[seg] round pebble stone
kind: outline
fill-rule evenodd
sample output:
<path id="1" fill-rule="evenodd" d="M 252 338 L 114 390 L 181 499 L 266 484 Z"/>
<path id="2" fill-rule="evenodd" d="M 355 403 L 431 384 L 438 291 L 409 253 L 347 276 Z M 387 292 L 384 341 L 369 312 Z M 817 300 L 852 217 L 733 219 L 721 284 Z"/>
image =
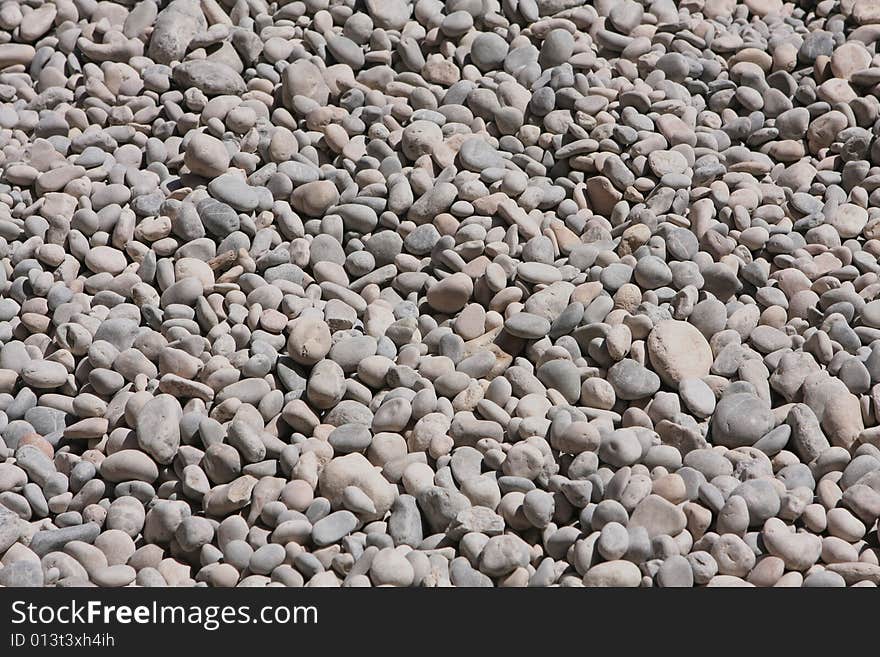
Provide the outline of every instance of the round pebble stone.
<path id="1" fill-rule="evenodd" d="M 197 132 L 188 137 L 184 157 L 184 164 L 194 174 L 207 178 L 214 178 L 227 172 L 231 158 L 223 142 L 217 138 L 203 132 Z"/>
<path id="2" fill-rule="evenodd" d="M 634 588 L 641 585 L 641 573 L 636 565 L 631 562 L 622 560 L 612 560 L 595 565 L 584 575 L 583 582 L 584 586 L 591 587 Z"/>
<path id="3" fill-rule="evenodd" d="M 550 322 L 544 318 L 527 312 L 519 312 L 506 320 L 504 325 L 507 332 L 516 337 L 531 340 L 536 340 L 546 336 L 550 329 Z"/>

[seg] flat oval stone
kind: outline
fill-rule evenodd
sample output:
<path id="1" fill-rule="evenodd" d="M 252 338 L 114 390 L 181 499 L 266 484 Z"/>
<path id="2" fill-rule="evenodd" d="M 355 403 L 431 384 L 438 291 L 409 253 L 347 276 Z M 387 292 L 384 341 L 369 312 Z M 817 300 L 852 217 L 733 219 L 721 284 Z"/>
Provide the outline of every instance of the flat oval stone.
<path id="1" fill-rule="evenodd" d="M 504 326 L 506 331 L 512 335 L 525 339 L 535 340 L 546 336 L 550 330 L 551 323 L 545 318 L 526 312 L 518 312 L 505 320 Z"/>
<path id="2" fill-rule="evenodd" d="M 350 533 L 355 530 L 359 522 L 356 516 L 349 511 L 343 510 L 332 513 L 315 523 L 312 529 L 312 539 L 316 546 L 323 547 L 330 545 L 337 542 Z"/>

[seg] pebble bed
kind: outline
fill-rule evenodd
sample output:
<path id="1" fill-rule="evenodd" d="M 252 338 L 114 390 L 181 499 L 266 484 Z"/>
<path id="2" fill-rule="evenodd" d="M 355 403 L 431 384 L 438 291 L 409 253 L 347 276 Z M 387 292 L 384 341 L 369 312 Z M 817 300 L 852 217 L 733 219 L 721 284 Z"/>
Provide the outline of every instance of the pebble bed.
<path id="1" fill-rule="evenodd" d="M 0 13 L 0 586 L 587 586 L 876 586 L 880 581 L 880 139 L 880 0 L 447 0 L 4 0 Z"/>

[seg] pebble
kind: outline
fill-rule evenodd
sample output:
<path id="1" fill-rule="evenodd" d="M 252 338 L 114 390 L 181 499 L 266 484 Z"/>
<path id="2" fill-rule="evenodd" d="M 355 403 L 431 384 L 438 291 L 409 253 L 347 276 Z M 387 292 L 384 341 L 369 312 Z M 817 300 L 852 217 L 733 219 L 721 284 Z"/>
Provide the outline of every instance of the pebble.
<path id="1" fill-rule="evenodd" d="M 527 312 L 519 312 L 514 315 L 504 322 L 505 330 L 513 336 L 529 340 L 536 340 L 546 336 L 550 329 L 551 325 L 547 319 Z"/>
<path id="2" fill-rule="evenodd" d="M 473 283 L 470 277 L 465 274 L 458 272 L 440 281 L 427 291 L 427 302 L 440 313 L 455 313 L 463 309 L 467 303 L 473 291 Z"/>
<path id="3" fill-rule="evenodd" d="M 111 482 L 116 482 L 136 480 L 150 483 L 158 479 L 158 465 L 146 454 L 136 449 L 128 449 L 116 452 L 103 460 L 100 465 L 100 473 L 102 477 Z"/>
<path id="4" fill-rule="evenodd" d="M 184 164 L 193 174 L 212 179 L 227 172 L 230 162 L 230 155 L 222 141 L 203 132 L 198 132 L 189 136 L 184 154 Z"/>
<path id="5" fill-rule="evenodd" d="M 55 529 L 48 529 L 36 532 L 33 537 L 29 546 L 32 551 L 39 556 L 43 556 L 51 552 L 60 551 L 70 542 L 78 541 L 88 544 L 94 542 L 100 531 L 100 527 L 92 522 Z"/>
<path id="6" fill-rule="evenodd" d="M 480 554 L 479 570 L 487 575 L 496 577 L 507 575 L 517 568 L 528 566 L 530 559 L 529 546 L 519 537 L 509 534 L 490 537 Z"/>
<path id="7" fill-rule="evenodd" d="M 651 494 L 638 503 L 630 515 L 628 527 L 643 527 L 651 538 L 658 536 L 677 536 L 686 526 L 686 516 L 680 508 L 658 495 Z"/>
<path id="8" fill-rule="evenodd" d="M 135 429 L 139 446 L 159 463 L 164 464 L 170 463 L 176 455 L 180 445 L 180 422 L 182 415 L 182 411 L 179 401 L 170 395 L 162 394 L 148 400 L 139 410 L 138 419 Z"/>
<path id="9" fill-rule="evenodd" d="M 246 91 L 244 80 L 232 67 L 220 62 L 204 60 L 189 60 L 176 65 L 172 69 L 172 75 L 174 82 L 185 88 L 193 88 L 197 89 L 207 96 L 240 95 Z"/>
<path id="10" fill-rule="evenodd" d="M 632 359 L 623 359 L 609 368 L 607 373 L 608 381 L 613 388 L 617 398 L 624 400 L 634 400 L 641 399 L 651 396 L 660 389 L 661 381 L 658 375 Z"/>
<path id="11" fill-rule="evenodd" d="M 326 210 L 337 202 L 339 195 L 335 185 L 331 181 L 309 181 L 294 190 L 290 202 L 293 208 L 309 216 L 316 217 L 322 216 Z"/>
<path id="12" fill-rule="evenodd" d="M 685 379 L 699 379 L 708 375 L 714 360 L 712 351 L 709 344 L 697 328 L 686 322 L 667 319 L 656 324 L 648 336 L 646 343 L 651 364 L 664 383 L 675 388 Z"/>
<path id="13" fill-rule="evenodd" d="M 370 578 L 374 586 L 410 587 L 415 579 L 415 570 L 412 564 L 400 550 L 390 547 L 386 547 L 379 550 L 373 557 L 370 567 Z"/>
<path id="14" fill-rule="evenodd" d="M 717 405 L 711 421 L 711 430 L 714 443 L 732 449 L 754 445 L 774 428 L 776 421 L 769 406 L 764 400 L 749 392 L 732 392 L 722 397 Z"/>
<path id="15" fill-rule="evenodd" d="M 501 3 L 370 0 L 352 2 L 33 2 L 0 6 L 6 37 L 0 47 L 0 150 L 0 584 L 128 586 L 850 586 L 880 583 L 877 561 L 880 296 L 877 119 L 873 2 L 806 8 L 773 0 L 591 3 L 542 0 Z"/>
<path id="16" fill-rule="evenodd" d="M 613 560 L 597 564 L 588 570 L 583 579 L 583 586 L 590 587 L 634 588 L 640 586 L 641 580 L 641 573 L 636 565 L 629 561 L 621 560 Z"/>
<path id="17" fill-rule="evenodd" d="M 694 573 L 691 565 L 686 558 L 680 555 L 674 555 L 664 560 L 657 572 L 656 577 L 658 586 L 665 588 L 691 588 L 694 584 Z"/>

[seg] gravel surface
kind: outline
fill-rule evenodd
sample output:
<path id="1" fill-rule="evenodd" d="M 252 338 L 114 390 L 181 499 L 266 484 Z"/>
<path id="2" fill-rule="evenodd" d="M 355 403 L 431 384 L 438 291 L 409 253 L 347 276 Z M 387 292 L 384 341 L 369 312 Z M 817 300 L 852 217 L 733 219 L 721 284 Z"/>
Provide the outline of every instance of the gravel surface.
<path id="1" fill-rule="evenodd" d="M 880 139 L 880 0 L 595 0 L 115 0 L 4 0 L 0 13 L 0 586 L 876 586 L 880 581 Z"/>

